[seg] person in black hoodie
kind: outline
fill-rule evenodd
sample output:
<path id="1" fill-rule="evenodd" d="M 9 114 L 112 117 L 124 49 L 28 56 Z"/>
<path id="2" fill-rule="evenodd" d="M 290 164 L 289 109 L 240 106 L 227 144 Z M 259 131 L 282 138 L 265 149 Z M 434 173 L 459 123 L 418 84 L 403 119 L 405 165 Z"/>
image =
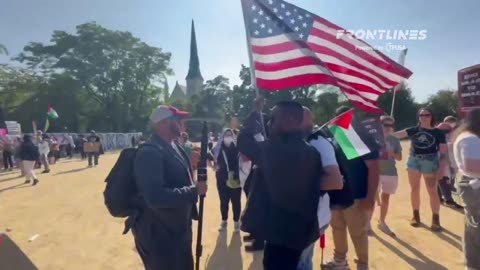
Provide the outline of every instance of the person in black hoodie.
<path id="1" fill-rule="evenodd" d="M 253 180 L 242 222 L 242 229 L 252 232 L 266 240 L 263 265 L 266 270 L 275 269 L 296 270 L 302 251 L 319 238 L 319 232 L 317 216 L 317 210 L 320 194 L 321 179 L 323 175 L 320 155 L 316 149 L 304 140 L 301 125 L 303 118 L 303 108 L 298 102 L 287 101 L 278 103 L 275 107 L 270 121 L 271 131 L 271 137 L 264 142 L 242 145 L 242 152 L 250 158 L 254 164 L 258 164 L 257 168 L 253 170 Z"/>
<path id="2" fill-rule="evenodd" d="M 34 169 L 35 162 L 39 159 L 39 152 L 38 147 L 33 144 L 32 139 L 30 135 L 24 135 L 23 142 L 20 147 L 20 151 L 19 155 L 23 165 L 24 171 L 26 178 L 26 182 L 24 183 L 29 183 L 33 180 L 33 185 L 35 185 L 39 182 L 36 176 Z"/>
<path id="3" fill-rule="evenodd" d="M 233 210 L 234 231 L 238 232 L 240 228 L 240 224 L 239 222 L 241 211 L 241 195 L 242 191 L 239 179 L 239 153 L 236 145 L 234 132 L 230 129 L 224 131 L 222 140 L 218 141 L 218 146 L 214 149 L 216 160 L 216 169 L 217 187 L 220 199 L 220 207 L 222 220 L 219 231 L 224 231 L 227 227 L 229 204 L 231 202 Z"/>

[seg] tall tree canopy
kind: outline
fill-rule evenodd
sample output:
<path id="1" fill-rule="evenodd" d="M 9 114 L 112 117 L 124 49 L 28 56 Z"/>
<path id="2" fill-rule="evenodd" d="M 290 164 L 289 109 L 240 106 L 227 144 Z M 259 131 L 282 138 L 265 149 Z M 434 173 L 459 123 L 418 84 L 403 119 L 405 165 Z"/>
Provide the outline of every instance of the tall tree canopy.
<path id="1" fill-rule="evenodd" d="M 71 92 L 70 99 L 78 100 L 83 95 L 97 106 L 101 113 L 95 112 L 86 112 L 89 119 L 96 119 L 87 125 L 94 127 L 102 127 L 107 130 L 119 130 L 142 129 L 145 121 L 153 107 L 160 101 L 162 87 L 165 83 L 165 76 L 173 73 L 169 66 L 171 54 L 162 51 L 162 49 L 150 46 L 128 32 L 115 31 L 107 29 L 95 23 L 88 23 L 77 26 L 75 35 L 62 31 L 54 31 L 50 44 L 33 42 L 26 46 L 23 52 L 16 59 L 47 78 L 52 78 L 60 73 L 70 77 L 74 80 L 75 89 L 67 89 Z M 71 109 L 79 109 L 75 107 Z"/>

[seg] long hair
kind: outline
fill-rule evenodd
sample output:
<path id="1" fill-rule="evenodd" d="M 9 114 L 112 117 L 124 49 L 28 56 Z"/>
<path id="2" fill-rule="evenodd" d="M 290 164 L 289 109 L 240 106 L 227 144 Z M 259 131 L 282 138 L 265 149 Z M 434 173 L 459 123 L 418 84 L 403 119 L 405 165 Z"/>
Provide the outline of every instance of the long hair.
<path id="1" fill-rule="evenodd" d="M 420 121 L 419 120 L 420 116 L 420 112 L 422 111 L 426 111 L 430 113 L 431 117 L 431 121 L 430 124 L 432 128 L 434 127 L 436 122 L 433 112 L 430 108 L 426 107 L 424 107 L 420 108 L 417 112 L 417 117 L 418 125 L 420 125 Z"/>
<path id="2" fill-rule="evenodd" d="M 455 131 L 453 137 L 453 142 L 455 142 L 459 135 L 465 132 L 469 132 L 476 135 L 480 137 L 480 107 L 469 112 L 463 124 L 458 127 Z"/>

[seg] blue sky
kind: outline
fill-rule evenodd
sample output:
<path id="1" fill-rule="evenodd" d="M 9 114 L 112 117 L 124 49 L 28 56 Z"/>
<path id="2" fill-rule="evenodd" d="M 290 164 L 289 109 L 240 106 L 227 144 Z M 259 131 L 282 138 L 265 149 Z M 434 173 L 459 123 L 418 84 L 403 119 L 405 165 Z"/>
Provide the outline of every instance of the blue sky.
<path id="1" fill-rule="evenodd" d="M 162 48 L 173 53 L 171 65 L 176 74 L 168 79 L 172 89 L 176 80 L 185 85 L 189 56 L 190 22 L 195 19 L 202 74 L 206 80 L 221 74 L 229 78 L 232 84 L 239 82 L 238 76 L 240 65 L 248 62 L 240 0 L 84 0 L 80 1 L 66 0 L 2 0 L 0 6 L 0 43 L 6 45 L 12 56 L 17 55 L 29 41 L 48 42 L 54 30 L 74 31 L 77 24 L 94 21 L 110 29 L 129 31 L 151 45 Z M 453 1 L 449 0 L 395 0 L 291 0 L 290 2 L 327 19 L 345 28 L 350 29 L 427 30 L 427 40 L 395 41 L 391 43 L 408 46 L 409 50 L 405 65 L 415 73 L 409 81 L 416 99 L 423 102 L 430 95 L 441 89 L 457 87 L 457 71 L 462 68 L 480 63 L 480 38 L 478 34 L 480 23 L 480 1 L 476 0 Z M 368 40 L 371 45 L 385 46 L 389 41 L 382 40 Z M 400 51 L 383 52 L 396 60 Z M 8 57 L 0 57 L 0 63 L 8 61 Z"/>

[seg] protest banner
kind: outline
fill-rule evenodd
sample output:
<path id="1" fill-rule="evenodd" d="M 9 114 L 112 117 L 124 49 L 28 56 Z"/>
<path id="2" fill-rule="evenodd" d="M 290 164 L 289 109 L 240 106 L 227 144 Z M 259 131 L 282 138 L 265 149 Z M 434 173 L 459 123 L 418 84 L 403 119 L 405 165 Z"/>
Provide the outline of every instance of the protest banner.
<path id="1" fill-rule="evenodd" d="M 480 108 L 480 65 L 476 65 L 474 66 L 468 67 L 458 71 L 458 89 L 459 109 L 461 115 L 465 115 L 469 111 L 476 108 Z"/>

